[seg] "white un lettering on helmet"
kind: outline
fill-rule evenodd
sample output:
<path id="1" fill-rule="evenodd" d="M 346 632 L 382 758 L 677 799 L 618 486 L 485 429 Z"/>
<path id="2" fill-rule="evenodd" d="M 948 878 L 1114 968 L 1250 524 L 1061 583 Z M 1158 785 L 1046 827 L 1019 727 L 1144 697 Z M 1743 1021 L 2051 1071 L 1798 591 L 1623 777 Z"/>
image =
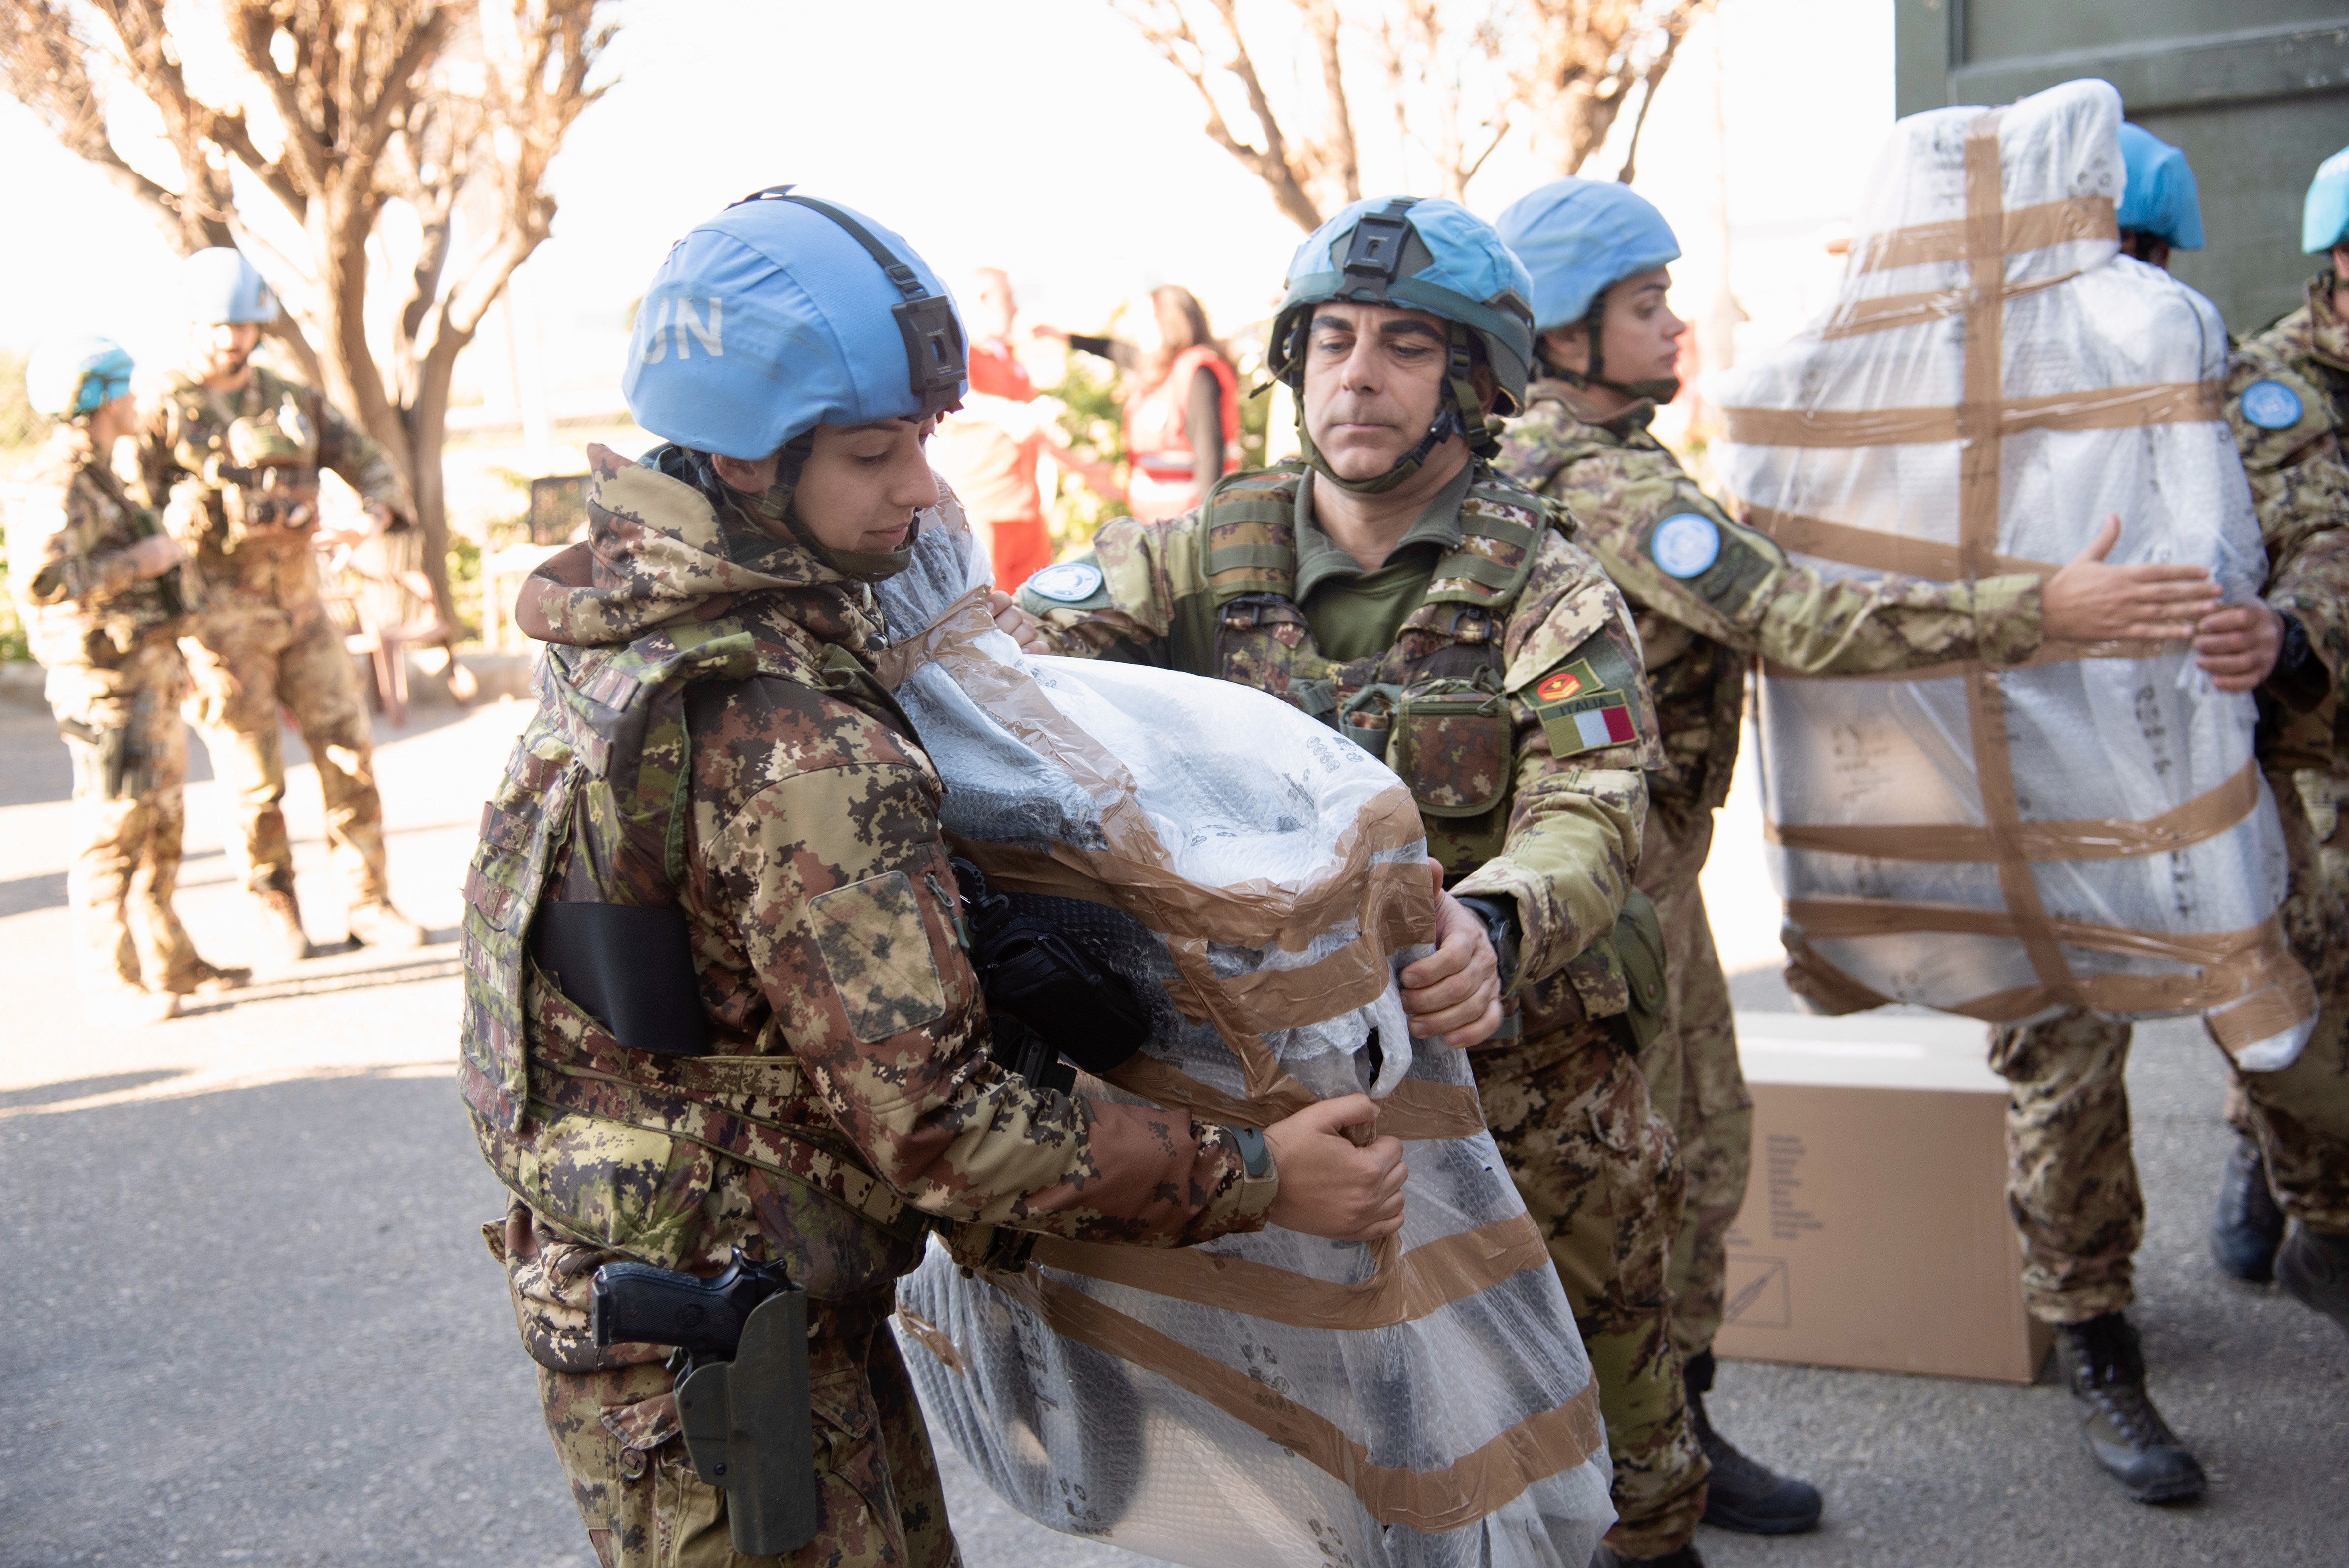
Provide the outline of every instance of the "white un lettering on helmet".
<path id="1" fill-rule="evenodd" d="M 1721 541 L 1718 526 L 1710 519 L 1698 513 L 1687 512 L 1668 516 L 1658 524 L 1651 536 L 1650 550 L 1654 562 L 1667 575 L 1682 580 L 1698 576 L 1711 567 L 1720 555 Z"/>
<path id="2" fill-rule="evenodd" d="M 688 359 L 695 346 L 710 357 L 722 357 L 723 298 L 710 297 L 699 302 L 688 297 L 647 301 L 640 322 L 640 357 L 646 365 L 659 364 L 673 348 L 678 360 Z M 707 305 L 706 315 L 697 309 L 697 304 Z"/>

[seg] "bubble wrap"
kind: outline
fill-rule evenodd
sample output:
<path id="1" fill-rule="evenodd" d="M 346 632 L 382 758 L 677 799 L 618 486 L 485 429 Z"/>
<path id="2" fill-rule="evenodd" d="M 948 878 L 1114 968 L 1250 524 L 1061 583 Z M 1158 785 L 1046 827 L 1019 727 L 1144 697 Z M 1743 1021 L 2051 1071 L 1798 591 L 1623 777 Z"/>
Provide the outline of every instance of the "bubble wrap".
<path id="1" fill-rule="evenodd" d="M 2117 256 L 2109 204 L 2122 191 L 2118 97 L 2106 83 L 2081 80 L 2009 106 L 1990 130 L 1981 108 L 1940 109 L 1901 120 L 1871 181 L 1837 305 L 1790 342 L 1722 375 L 1711 389 L 1730 421 L 1718 458 L 1741 509 L 1830 576 L 1892 564 L 1923 576 L 1984 575 L 2068 562 L 2116 511 L 2125 526 L 2112 562 L 2182 561 L 2209 566 L 2232 603 L 2255 596 L 2267 562 L 2233 442 L 2218 412 L 2229 340 L 2212 305 L 2163 272 Z M 2131 645 L 2124 656 L 2060 656 L 2020 668 L 1940 665 L 1914 679 L 1794 678 L 1765 669 L 1759 712 L 1765 809 L 1777 830 L 1830 830 L 1772 851 L 1791 926 L 1813 955 L 1875 995 L 2010 1021 L 2075 1004 L 2120 1017 L 2201 1011 L 2246 1067 L 2287 1063 L 2313 1026 L 2306 982 L 2269 923 L 2284 892 L 2285 859 L 2273 806 L 2252 759 L 2253 699 L 2215 690 L 2183 645 Z M 1969 257 L 2003 236 L 2002 295 L 1982 306 L 2000 263 Z M 2002 721 L 2009 759 L 1983 787 Z M 1949 827 L 1981 829 L 1969 849 L 1949 850 Z M 2011 923 L 1952 917 L 1950 912 L 1994 912 Z M 1837 530 L 1889 537 L 1871 546 Z"/>
<path id="2" fill-rule="evenodd" d="M 1379 1244 L 1336 1243 L 1275 1229 L 1182 1250 L 1100 1247 L 1042 1239 L 1022 1274 L 965 1274 L 939 1247 L 899 1287 L 899 1335 L 927 1415 L 1004 1499 L 1047 1526 L 1200 1568 L 1334 1564 L 1582 1568 L 1613 1516 L 1595 1386 L 1560 1285 L 1479 1114 L 1465 1056 L 1411 1040 L 1392 974 L 1422 947 L 1388 954 L 1393 920 L 1364 889 L 1427 886 L 1416 817 L 1392 774 L 1366 752 L 1277 699 L 1225 683 L 1118 663 L 1028 657 L 971 612 L 987 567 L 948 496 L 926 521 L 913 568 L 876 590 L 896 648 L 881 667 L 946 780 L 945 825 L 1018 906 L 1052 918 L 1137 985 L 1154 1021 L 1142 1067 L 1179 1086 L 1198 1115 L 1259 1125 L 1309 1099 L 1365 1091 L 1382 1101 L 1381 1130 L 1402 1134 L 1411 1171 L 1402 1233 Z M 1078 1094 L 1129 1103 L 1171 1103 L 1123 1068 L 1117 1085 L 1083 1078 Z M 1340 985 L 1320 978 L 1367 948 L 1375 972 Z M 1072 898 L 1052 885 L 1062 875 L 1102 879 Z"/>

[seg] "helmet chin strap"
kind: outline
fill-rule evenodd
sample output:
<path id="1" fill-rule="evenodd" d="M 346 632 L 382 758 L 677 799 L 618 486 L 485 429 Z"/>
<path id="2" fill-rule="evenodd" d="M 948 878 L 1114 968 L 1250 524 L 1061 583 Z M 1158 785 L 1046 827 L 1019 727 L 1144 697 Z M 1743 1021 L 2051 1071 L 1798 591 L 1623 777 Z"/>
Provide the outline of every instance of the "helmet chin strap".
<path id="1" fill-rule="evenodd" d="M 1651 399 L 1661 405 L 1677 397 L 1682 384 L 1676 375 L 1626 382 L 1603 377 L 1603 320 L 1605 309 L 1605 290 L 1601 290 L 1584 321 L 1588 348 L 1588 369 L 1578 372 L 1557 366 L 1537 351 L 1545 367 L 1558 378 L 1577 387 L 1599 387 L 1636 400 Z"/>
<path id="2" fill-rule="evenodd" d="M 765 534 L 772 524 L 781 524 L 794 542 L 826 566 L 854 581 L 877 583 L 909 568 L 921 526 L 916 511 L 905 540 L 897 549 L 885 552 L 842 551 L 820 542 L 800 516 L 792 500 L 804 460 L 812 450 L 812 433 L 802 433 L 780 449 L 774 480 L 755 497 L 736 490 L 719 479 L 706 456 L 699 464 L 707 488 Z"/>
<path id="3" fill-rule="evenodd" d="M 1468 413 L 1480 407 L 1473 383 L 1468 329 L 1456 322 L 1448 324 L 1448 364 L 1436 416 L 1418 442 L 1386 472 L 1368 480 L 1350 480 L 1336 474 L 1307 429 L 1301 387 L 1298 398 L 1298 427 L 1301 448 L 1314 471 L 1340 488 L 1357 494 L 1381 494 L 1394 490 L 1413 477 L 1434 450 L 1456 433 L 1464 438 L 1474 456 L 1488 459 L 1499 450 L 1499 420 Z"/>

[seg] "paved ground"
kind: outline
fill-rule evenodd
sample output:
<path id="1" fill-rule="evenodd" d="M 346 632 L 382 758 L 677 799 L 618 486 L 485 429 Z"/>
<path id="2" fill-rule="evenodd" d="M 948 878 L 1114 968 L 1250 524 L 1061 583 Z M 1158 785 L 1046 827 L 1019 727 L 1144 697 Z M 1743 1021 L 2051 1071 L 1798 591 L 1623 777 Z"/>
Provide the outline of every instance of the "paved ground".
<path id="1" fill-rule="evenodd" d="M 337 954 L 186 1019 L 109 1039 L 82 1027 L 65 979 L 65 760 L 41 714 L 0 702 L 0 1181 L 9 1267 L 0 1285 L 0 1568 L 175 1563 L 532 1568 L 592 1564 L 536 1417 L 530 1377 L 476 1226 L 502 1205 L 473 1150 L 450 1083 L 458 867 L 520 709 L 420 710 L 406 733 L 381 736 L 397 897 L 441 940 L 394 959 Z M 2338 1563 L 2349 1558 L 2349 1339 L 2270 1292 L 2227 1285 L 2203 1264 L 2199 1231 L 2224 1146 L 2215 1058 L 2186 1026 L 2150 1028 L 2131 1078 L 2154 1225 L 2143 1258 L 2143 1321 L 2166 1409 L 2213 1472 L 2212 1496 L 2189 1510 L 2146 1511 L 2111 1494 L 2075 1450 L 2060 1391 L 1756 1366 L 1726 1367 L 1714 1408 L 1725 1429 L 1827 1490 L 1829 1528 L 1806 1540 L 1764 1543 L 1706 1532 L 1702 1548 L 1716 1565 Z M 997 1505 L 948 1453 L 953 1511 L 974 1568 L 1046 1568 L 1138 1560 L 1033 1527 Z M 245 938 L 227 878 L 213 787 L 196 783 L 182 910 L 209 955 L 234 961 Z M 1775 916 L 1749 853 L 1733 847 L 1711 892 L 1732 962 L 1759 962 Z M 305 906 L 321 940 L 338 935 L 324 879 L 314 776 L 304 767 L 292 785 Z M 1768 974 L 1741 977 L 1741 1006 L 1785 1006 Z M 1723 824 L 1732 847 L 1751 839 L 1750 803 Z"/>

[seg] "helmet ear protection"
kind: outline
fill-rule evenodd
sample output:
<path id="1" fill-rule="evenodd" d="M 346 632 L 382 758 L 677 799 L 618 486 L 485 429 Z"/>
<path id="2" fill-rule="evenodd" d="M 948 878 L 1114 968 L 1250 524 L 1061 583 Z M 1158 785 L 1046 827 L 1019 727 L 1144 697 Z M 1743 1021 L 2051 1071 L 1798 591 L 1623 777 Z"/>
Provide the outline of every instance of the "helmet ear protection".
<path id="1" fill-rule="evenodd" d="M 916 420 L 926 420 L 960 404 L 967 347 L 948 296 L 930 294 L 912 266 L 889 250 L 847 211 L 818 199 L 791 194 L 794 186 L 781 183 L 752 193 L 733 205 L 765 200 L 786 201 L 820 213 L 842 228 L 869 253 L 905 298 L 891 310 L 905 346 L 910 388 L 921 405 Z"/>

